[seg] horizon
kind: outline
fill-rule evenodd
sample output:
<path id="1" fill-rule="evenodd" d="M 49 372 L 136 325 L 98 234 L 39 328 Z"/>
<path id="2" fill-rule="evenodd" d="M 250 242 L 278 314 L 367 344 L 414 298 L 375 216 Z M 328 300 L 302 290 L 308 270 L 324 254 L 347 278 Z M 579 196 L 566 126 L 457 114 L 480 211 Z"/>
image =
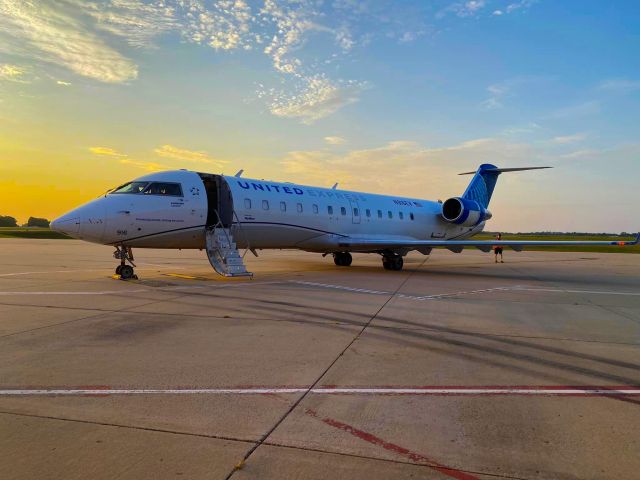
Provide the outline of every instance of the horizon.
<path id="1" fill-rule="evenodd" d="M 14 216 L 21 225 L 30 216 L 52 219 L 112 188 L 149 172 L 178 168 L 232 174 L 243 168 L 248 178 L 264 178 L 330 188 L 337 181 L 342 189 L 434 200 L 462 195 L 470 179 L 456 175 L 490 162 L 500 167 L 553 166 L 553 170 L 502 175 L 490 207 L 494 215 L 486 229 L 509 232 L 636 232 L 634 207 L 640 168 L 640 62 L 640 5 L 629 0 L 610 5 L 593 0 L 572 4 L 542 0 L 400 1 L 213 1 L 206 5 L 189 1 L 45 1 L 34 4 L 9 0 L 0 0 L 0 215 Z"/>

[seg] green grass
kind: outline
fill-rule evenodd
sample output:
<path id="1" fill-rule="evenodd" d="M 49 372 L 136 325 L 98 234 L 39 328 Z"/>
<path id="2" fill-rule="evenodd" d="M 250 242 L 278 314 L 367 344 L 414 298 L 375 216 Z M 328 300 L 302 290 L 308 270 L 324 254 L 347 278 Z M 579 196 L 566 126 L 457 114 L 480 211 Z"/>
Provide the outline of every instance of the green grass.
<path id="1" fill-rule="evenodd" d="M 599 235 L 582 235 L 578 234 L 572 235 L 558 235 L 554 234 L 544 235 L 518 234 L 503 234 L 502 240 L 515 240 L 566 241 L 631 241 L 636 239 L 632 237 L 607 236 Z M 640 253 L 640 245 L 623 247 L 615 246 L 559 246 L 547 247 L 533 246 L 524 248 L 525 251 L 576 252 L 597 253 Z M 479 234 L 472 238 L 480 240 L 494 240 L 496 236 L 488 234 Z"/>
<path id="2" fill-rule="evenodd" d="M 30 227 L 0 227 L 0 238 L 20 238 L 43 239 L 70 239 L 70 237 L 58 232 L 53 231 L 48 228 Z"/>

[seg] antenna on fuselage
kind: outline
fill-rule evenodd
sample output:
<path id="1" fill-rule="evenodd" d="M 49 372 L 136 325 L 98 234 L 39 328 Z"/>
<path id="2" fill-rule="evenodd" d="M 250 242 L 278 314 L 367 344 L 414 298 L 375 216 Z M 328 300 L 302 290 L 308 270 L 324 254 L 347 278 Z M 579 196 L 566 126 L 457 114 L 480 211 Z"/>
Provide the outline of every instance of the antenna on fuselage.
<path id="1" fill-rule="evenodd" d="M 244 169 L 241 169 L 233 176 L 237 177 L 241 177 L 244 171 Z"/>
<path id="2" fill-rule="evenodd" d="M 337 188 L 338 184 L 338 182 L 336 182 L 332 187 L 331 189 L 335 190 Z"/>

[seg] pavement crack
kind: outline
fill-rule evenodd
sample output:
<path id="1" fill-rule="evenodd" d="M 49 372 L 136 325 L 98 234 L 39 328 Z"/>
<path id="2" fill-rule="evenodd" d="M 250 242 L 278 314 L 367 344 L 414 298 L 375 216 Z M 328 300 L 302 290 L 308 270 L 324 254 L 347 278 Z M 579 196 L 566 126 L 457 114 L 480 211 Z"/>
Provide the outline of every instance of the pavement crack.
<path id="1" fill-rule="evenodd" d="M 7 415 L 31 418 L 69 422 L 110 427 L 121 428 L 144 431 L 196 437 L 238 442 L 254 444 L 255 440 L 236 438 L 216 435 L 202 434 L 157 428 L 127 425 L 108 422 L 103 422 L 88 420 L 77 419 L 61 417 L 43 415 L 23 413 L 7 411 L 0 411 L 0 415 Z"/>
<path id="2" fill-rule="evenodd" d="M 318 384 L 322 379 L 337 362 L 361 336 L 382 311 L 396 296 L 414 274 L 425 264 L 429 257 L 426 257 L 415 269 L 411 270 L 406 277 L 393 292 L 391 292 L 386 300 L 368 320 L 353 338 L 338 354 L 316 379 L 306 390 L 290 407 L 284 414 L 260 439 L 245 455 L 241 462 L 246 462 L 250 457 L 268 438 L 300 404 Z M 229 480 L 238 469 L 234 468 L 230 472 L 224 479 Z"/>

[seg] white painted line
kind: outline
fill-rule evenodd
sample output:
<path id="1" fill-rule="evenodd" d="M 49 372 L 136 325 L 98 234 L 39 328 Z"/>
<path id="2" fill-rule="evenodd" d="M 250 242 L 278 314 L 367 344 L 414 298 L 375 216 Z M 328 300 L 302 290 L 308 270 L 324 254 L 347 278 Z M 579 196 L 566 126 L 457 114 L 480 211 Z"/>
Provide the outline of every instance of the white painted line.
<path id="1" fill-rule="evenodd" d="M 99 271 L 102 269 L 92 269 L 70 270 L 65 270 L 43 271 L 22 272 L 6 273 L 0 274 L 0 277 L 20 276 L 25 275 L 39 274 L 62 273 L 71 273 L 84 272 L 95 271 Z"/>
<path id="2" fill-rule="evenodd" d="M 309 390 L 311 394 L 334 395 L 409 395 L 420 396 L 443 395 L 469 396 L 490 395 L 529 396 L 636 396 L 640 395 L 640 388 L 634 387 L 583 387 L 485 387 L 463 388 L 440 387 L 406 388 L 359 388 L 321 387 Z M 0 396 L 76 396 L 117 395 L 255 395 L 286 394 L 300 394 L 306 392 L 309 388 L 297 387 L 277 387 L 275 388 L 221 388 L 213 389 L 207 388 L 185 389 L 110 389 L 106 388 L 84 389 L 8 389 L 0 390 Z"/>
<path id="3" fill-rule="evenodd" d="M 0 292 L 0 296 L 27 295 L 39 295 L 43 296 L 52 295 L 80 295 L 84 296 L 101 295 L 127 295 L 131 293 L 152 292 L 154 290 L 146 289 L 136 289 L 134 290 L 125 290 L 103 291 L 69 291 L 65 292 L 55 291 L 6 291 Z"/>
<path id="4" fill-rule="evenodd" d="M 640 296 L 640 293 L 632 292 L 625 292 L 603 291 L 577 290 L 562 289 L 560 288 L 556 289 L 548 288 L 535 288 L 515 287 L 511 287 L 510 290 L 517 291 L 543 292 L 560 293 L 570 293 L 585 294 L 608 295 L 637 296 Z"/>
<path id="5" fill-rule="evenodd" d="M 474 295 L 483 293 L 487 293 L 495 291 L 503 291 L 511 289 L 513 287 L 496 287 L 494 288 L 483 289 L 468 291 L 463 291 L 448 293 L 420 296 L 400 294 L 394 294 L 398 297 L 408 299 L 421 301 L 428 300 L 432 300 L 463 295 Z M 300 281 L 291 281 L 290 283 L 312 286 L 323 288 L 335 289 L 359 293 L 362 293 L 378 295 L 394 295 L 393 292 L 391 292 L 372 290 L 336 285 L 312 282 Z"/>

